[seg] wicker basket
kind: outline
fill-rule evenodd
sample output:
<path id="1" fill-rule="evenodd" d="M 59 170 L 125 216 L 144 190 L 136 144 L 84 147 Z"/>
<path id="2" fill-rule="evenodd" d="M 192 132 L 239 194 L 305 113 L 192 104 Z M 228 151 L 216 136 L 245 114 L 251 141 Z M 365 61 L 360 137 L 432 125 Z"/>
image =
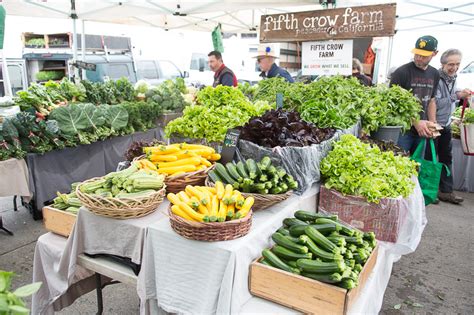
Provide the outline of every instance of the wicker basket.
<path id="1" fill-rule="evenodd" d="M 76 187 L 76 194 L 82 204 L 92 212 L 98 215 L 119 219 L 126 219 L 142 217 L 155 211 L 164 198 L 166 189 L 166 185 L 164 185 L 162 189 L 144 198 L 123 198 L 105 197 L 84 193 L 80 191 L 81 184 Z M 88 180 L 82 183 L 94 181 L 100 179 L 99 177 Z"/>
<path id="2" fill-rule="evenodd" d="M 216 241 L 224 241 L 236 239 L 246 235 L 250 230 L 252 222 L 252 210 L 248 213 L 246 217 L 241 219 L 222 222 L 200 222 L 190 221 L 174 214 L 171 210 L 171 206 L 170 204 L 168 211 L 170 219 L 170 223 L 173 230 L 180 235 L 188 239 L 211 242 Z"/>
<path id="3" fill-rule="evenodd" d="M 166 191 L 169 193 L 177 193 L 184 190 L 187 185 L 198 186 L 203 186 L 208 175 L 208 172 L 214 168 L 214 164 L 210 167 L 197 171 L 174 176 L 165 176 Z M 135 158 L 134 161 L 136 161 L 145 158 L 145 155 Z"/>
<path id="4" fill-rule="evenodd" d="M 294 193 L 290 190 L 285 193 L 281 194 L 267 194 L 245 193 L 242 192 L 242 194 L 245 198 L 249 197 L 253 197 L 255 201 L 252 207 L 253 210 L 256 211 L 265 209 L 273 205 L 281 202 L 287 199 Z M 209 187 L 214 187 L 214 183 L 208 178 L 206 178 L 205 185 Z"/>

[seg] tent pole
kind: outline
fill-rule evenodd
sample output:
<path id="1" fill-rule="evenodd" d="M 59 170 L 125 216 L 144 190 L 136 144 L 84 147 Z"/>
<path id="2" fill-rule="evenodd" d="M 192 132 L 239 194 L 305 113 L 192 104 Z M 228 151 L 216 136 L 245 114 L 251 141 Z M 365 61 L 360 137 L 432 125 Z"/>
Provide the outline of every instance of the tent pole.
<path id="1" fill-rule="evenodd" d="M 82 61 L 85 62 L 86 60 L 86 49 L 85 30 L 85 21 L 83 18 L 81 21 L 82 30 L 81 35 L 81 45 Z M 86 70 L 84 69 L 82 69 L 82 79 L 86 79 Z"/>
<path id="2" fill-rule="evenodd" d="M 388 54 L 388 65 L 387 69 L 390 69 L 391 67 L 392 57 L 393 41 L 393 36 L 391 36 L 389 37 Z"/>
<path id="3" fill-rule="evenodd" d="M 76 20 L 77 19 L 73 18 L 73 62 L 76 62 L 77 60 L 78 55 L 77 38 L 77 33 Z M 74 78 L 75 80 L 78 78 L 79 72 L 77 67 L 74 67 Z"/>

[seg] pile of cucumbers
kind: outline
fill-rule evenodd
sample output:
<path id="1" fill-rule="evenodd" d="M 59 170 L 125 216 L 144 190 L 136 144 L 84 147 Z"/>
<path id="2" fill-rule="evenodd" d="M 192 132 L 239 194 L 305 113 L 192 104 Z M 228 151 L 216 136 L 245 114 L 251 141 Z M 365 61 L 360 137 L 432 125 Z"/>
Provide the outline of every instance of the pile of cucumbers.
<path id="1" fill-rule="evenodd" d="M 270 249 L 263 249 L 262 254 L 263 258 L 260 262 L 264 264 L 320 281 L 336 285 L 346 289 L 352 289 L 358 285 L 359 275 L 377 244 L 374 232 L 362 232 L 339 221 L 337 215 L 329 215 L 299 210 L 294 213 L 294 218 L 287 218 L 283 220 L 283 226 L 272 235 L 272 239 L 276 244 Z"/>
<path id="2" fill-rule="evenodd" d="M 297 181 L 280 166 L 275 167 L 269 157 L 265 156 L 257 163 L 252 159 L 248 159 L 244 161 L 239 161 L 238 163 L 230 162 L 225 165 L 216 162 L 215 169 L 209 172 L 209 178 L 214 182 L 221 181 L 224 183 L 233 185 L 234 189 L 237 189 L 242 192 L 246 193 L 269 194 L 279 194 L 286 193 L 287 191 L 296 189 L 298 185 Z"/>

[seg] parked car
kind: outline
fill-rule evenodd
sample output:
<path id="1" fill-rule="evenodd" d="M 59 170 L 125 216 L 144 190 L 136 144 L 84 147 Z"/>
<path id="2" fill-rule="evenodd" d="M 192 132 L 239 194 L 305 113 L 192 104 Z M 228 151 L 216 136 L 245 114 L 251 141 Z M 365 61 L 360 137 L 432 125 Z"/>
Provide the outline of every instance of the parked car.
<path id="1" fill-rule="evenodd" d="M 151 85 L 157 85 L 166 80 L 171 79 L 181 78 L 185 78 L 189 77 L 189 73 L 185 71 L 183 73 L 173 62 L 166 60 L 136 60 L 137 78 L 139 80 L 143 80 L 147 82 Z"/>
<path id="2" fill-rule="evenodd" d="M 137 76 L 134 69 L 133 60 L 132 56 L 128 55 L 86 55 L 85 62 L 92 63 L 96 65 L 96 70 L 94 71 L 86 70 L 86 79 L 93 82 L 102 82 L 108 80 L 117 80 L 125 76 L 130 82 L 135 83 L 137 80 Z"/>
<path id="3" fill-rule="evenodd" d="M 471 90 L 474 90 L 474 61 L 472 61 L 458 73 L 457 80 L 457 87 L 461 89 L 467 88 Z"/>

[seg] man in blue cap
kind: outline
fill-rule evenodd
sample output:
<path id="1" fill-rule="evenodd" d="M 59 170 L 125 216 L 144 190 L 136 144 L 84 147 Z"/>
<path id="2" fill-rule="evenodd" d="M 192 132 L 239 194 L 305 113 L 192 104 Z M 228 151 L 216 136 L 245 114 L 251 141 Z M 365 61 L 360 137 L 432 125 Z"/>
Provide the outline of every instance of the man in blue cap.
<path id="1" fill-rule="evenodd" d="M 275 64 L 275 59 L 278 58 L 272 46 L 268 45 L 260 45 L 258 51 L 256 58 L 262 73 L 259 75 L 263 78 L 267 78 L 280 77 L 284 78 L 287 82 L 293 83 L 294 81 L 290 74 L 284 69 L 280 67 Z"/>
<path id="2" fill-rule="evenodd" d="M 418 99 L 422 106 L 420 109 L 420 120 L 414 121 L 411 129 L 404 134 L 400 136 L 398 143 L 404 150 L 413 152 L 422 138 L 429 138 L 433 137 L 432 131 L 428 128 L 436 123 L 436 105 L 435 96 L 440 77 L 439 72 L 429 64 L 432 59 L 437 53 L 437 49 L 438 41 L 432 36 L 427 35 L 419 38 L 416 42 L 415 47 L 412 51 L 414 55 L 413 61 L 398 68 L 391 76 L 390 86 L 394 85 L 398 85 L 405 89 L 410 90 Z"/>

